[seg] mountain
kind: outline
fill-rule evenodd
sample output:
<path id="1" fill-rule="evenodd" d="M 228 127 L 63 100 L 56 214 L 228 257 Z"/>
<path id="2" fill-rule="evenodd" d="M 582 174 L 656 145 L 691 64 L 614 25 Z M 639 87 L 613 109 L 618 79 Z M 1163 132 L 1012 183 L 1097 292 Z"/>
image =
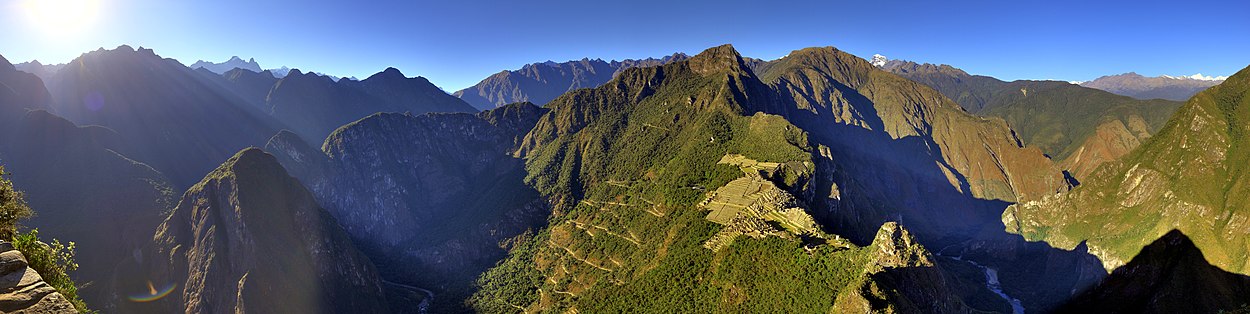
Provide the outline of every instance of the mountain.
<path id="1" fill-rule="evenodd" d="M 1024 146 L 1001 118 L 973 116 L 932 88 L 879 69 L 868 61 L 830 47 L 802 49 L 756 67 L 760 78 L 774 90 L 779 99 L 761 108 L 765 112 L 781 114 L 810 134 L 816 166 L 815 188 L 808 201 L 813 207 L 812 215 L 855 243 L 867 243 L 875 231 L 871 226 L 896 220 L 916 234 L 918 241 L 941 255 L 953 256 L 997 272 L 1003 290 L 1030 311 L 1045 311 L 1106 275 L 1093 256 L 1078 249 L 1060 250 L 1003 232 L 999 216 L 1009 203 L 1033 201 L 1067 190 L 1070 186 L 1059 167 L 1034 147 Z"/>
<path id="2" fill-rule="evenodd" d="M 194 69 L 203 68 L 218 74 L 224 74 L 229 71 L 237 68 L 248 70 L 255 72 L 261 72 L 262 70 L 259 64 L 253 58 L 246 61 L 244 61 L 237 56 L 233 56 L 226 61 L 220 63 L 216 63 L 200 60 L 199 60 L 188 67 Z"/>
<path id="3" fill-rule="evenodd" d="M 25 192 L 29 203 L 40 211 L 24 225 L 40 229 L 44 234 L 60 240 L 77 242 L 76 261 L 82 266 L 72 275 L 76 282 L 87 285 L 77 291 L 94 309 L 112 309 L 116 303 L 124 302 L 111 288 L 114 268 L 135 251 L 150 241 L 152 232 L 160 222 L 163 214 L 174 201 L 168 179 L 153 169 L 118 153 L 119 135 L 111 130 L 97 126 L 80 127 L 42 110 L 29 112 L 10 133 L 0 140 L 0 156 L 11 171 L 14 184 Z"/>
<path id="4" fill-rule="evenodd" d="M 637 67 L 649 67 L 686 59 L 690 57 L 682 53 L 677 53 L 663 58 L 629 59 L 622 61 L 604 61 L 600 59 L 585 59 L 558 63 L 550 61 L 528 64 L 517 70 L 503 71 L 486 78 L 474 86 L 455 92 L 453 95 L 462 99 L 481 111 L 516 102 L 530 102 L 542 105 L 567 92 L 582 88 L 592 88 L 607 82 L 626 69 Z"/>
<path id="5" fill-rule="evenodd" d="M 1246 159 L 1250 157 L 1250 141 L 1244 121 L 1250 110 L 1250 72 L 1250 68 L 1242 70 L 1221 84 L 1199 93 L 1186 102 L 1159 132 L 1125 156 L 1100 168 L 1079 187 L 1070 192 L 1035 201 L 1016 204 L 1003 213 L 1002 219 L 1008 230 L 1035 241 L 1044 241 L 1058 247 L 1072 247 L 1084 242 L 1109 270 L 1121 266 L 1151 241 L 1176 228 L 1187 235 L 1213 265 L 1228 271 L 1241 274 L 1250 274 L 1250 265 L 1245 257 L 1250 253 L 1249 233 L 1250 205 L 1242 195 L 1247 194 Z"/>
<path id="6" fill-rule="evenodd" d="M 1080 83 L 1081 86 L 1098 89 L 1120 95 L 1141 99 L 1164 99 L 1178 101 L 1184 101 L 1201 91 L 1222 82 L 1227 77 L 1206 77 L 1199 74 L 1176 77 L 1172 76 L 1146 77 L 1133 72 L 1116 75 L 1103 76 L 1094 80 Z"/>
<path id="7" fill-rule="evenodd" d="M 288 67 L 284 66 L 279 68 L 265 70 L 273 73 L 275 77 L 280 78 L 284 77 L 289 73 L 291 69 Z"/>
<path id="8" fill-rule="evenodd" d="M 28 109 L 47 109 L 51 102 L 51 97 L 43 82 L 36 75 L 19 71 L 4 57 L 0 55 L 0 86 L 6 87 L 0 90 L 0 132 L 8 132 L 10 127 L 23 117 Z"/>
<path id="9" fill-rule="evenodd" d="M 1056 81 L 1031 81 L 1025 80 L 1005 82 L 991 77 L 972 75 L 948 65 L 918 64 L 910 61 L 890 60 L 881 67 L 898 75 L 931 87 L 957 102 L 967 111 L 978 115 L 1004 118 L 1018 134 L 1025 145 L 1040 147 L 1043 152 L 1056 160 L 1078 180 L 1084 180 L 1097 166 L 1122 156 L 1159 129 L 1181 103 L 1164 100 L 1138 100 L 1093 89 Z"/>
<path id="10" fill-rule="evenodd" d="M 522 182 L 526 172 L 522 161 L 511 156 L 520 139 L 546 110 L 527 103 L 517 103 L 477 114 L 459 113 L 434 113 L 419 115 L 392 113 L 379 113 L 341 127 L 328 137 L 321 150 L 314 149 L 292 133 L 284 131 L 271 139 L 266 149 L 274 153 L 292 174 L 310 187 L 314 195 L 378 264 L 387 281 L 423 287 L 437 294 L 432 307 L 438 311 L 453 311 L 470 292 L 473 279 L 505 256 L 506 250 L 500 247 L 501 242 L 542 225 L 550 211 L 546 200 Z"/>
<path id="11" fill-rule="evenodd" d="M 1083 293 L 1066 304 L 1057 312 L 1074 313 L 1218 313 L 1244 308 L 1250 300 L 1250 277 L 1225 271 L 1208 263 L 1203 254 L 1188 237 L 1178 230 L 1172 230 L 1145 247 L 1129 262 L 1116 270 L 1098 286 Z"/>
<path id="12" fill-rule="evenodd" d="M 119 285 L 119 290 L 149 298 L 160 293 L 155 287 L 178 288 L 171 296 L 146 303 L 128 302 L 120 310 L 126 312 L 177 312 L 218 313 L 233 312 L 300 313 L 387 312 L 382 283 L 369 259 L 357 250 L 347 235 L 331 215 L 319 206 L 309 191 L 297 180 L 289 176 L 274 157 L 256 148 L 241 150 L 189 190 L 156 231 L 151 246 L 134 254 L 135 266 L 120 269 L 118 274 L 130 280 Z"/>
<path id="13" fill-rule="evenodd" d="M 198 72 L 211 81 L 217 82 L 226 88 L 233 91 L 249 103 L 258 109 L 268 113 L 270 107 L 265 103 L 269 93 L 277 83 L 279 79 L 271 71 L 254 72 L 250 70 L 236 68 L 222 74 L 218 74 L 204 69 L 197 70 Z"/>
<path id="14" fill-rule="evenodd" d="M 528 183 L 554 202 L 548 226 L 535 234 L 519 236 L 509 257 L 478 280 L 479 291 L 468 301 L 475 311 L 537 311 L 617 312 L 632 309 L 696 312 L 824 312 L 853 309 L 932 311 L 1010 310 L 1009 304 L 988 290 L 986 277 L 971 276 L 967 281 L 941 279 L 952 272 L 978 271 L 972 265 L 924 252 L 920 233 L 901 232 L 921 219 L 908 212 L 903 225 L 865 220 L 855 230 L 827 223 L 823 199 L 840 197 L 823 177 L 834 175 L 826 159 L 832 149 L 817 142 L 819 137 L 786 118 L 768 112 L 795 106 L 795 97 L 756 76 L 753 68 L 773 68 L 781 73 L 806 70 L 815 75 L 830 71 L 793 64 L 761 64 L 745 60 L 729 45 L 709 49 L 689 59 L 658 66 L 627 69 L 602 86 L 568 92 L 545 105 L 550 110 L 524 138 L 517 155 L 525 159 Z M 990 190 L 991 183 L 978 182 L 978 193 L 1024 198 L 1043 185 L 1022 187 L 1020 194 Z M 806 60 L 805 54 L 833 53 L 832 49 L 797 51 L 782 60 Z M 997 147 L 1005 155 L 1029 153 L 1012 142 L 1012 148 Z M 1054 185 L 1045 189 L 1066 187 L 1057 169 L 1053 169 Z M 987 130 L 1008 130 L 1000 123 L 985 123 Z M 844 147 L 862 154 L 879 147 Z M 912 196 L 905 186 L 896 199 Z M 898 221 L 897 212 L 889 212 L 890 220 Z M 860 191 L 842 190 L 847 195 L 859 195 Z M 873 103 L 859 102 L 864 111 Z M 1045 160 L 1036 149 L 1030 154 Z M 874 252 L 910 252 L 879 255 Z"/>
<path id="15" fill-rule="evenodd" d="M 126 45 L 113 50 L 99 50 L 87 53 L 74 60 L 48 84 L 53 97 L 52 112 L 79 125 L 100 125 L 116 131 L 126 143 L 123 154 L 147 164 L 169 177 L 178 190 L 187 188 L 239 149 L 255 145 L 263 145 L 269 136 L 283 128 L 281 124 L 268 115 L 248 105 L 238 96 L 206 80 L 192 70 L 171 59 L 164 59 L 147 49 L 134 50 Z"/>
<path id="16" fill-rule="evenodd" d="M 13 65 L 19 71 L 34 74 L 42 80 L 46 81 L 53 77 L 60 70 L 64 68 L 65 64 L 50 64 L 46 65 L 36 60 L 33 61 L 25 62 Z"/>
<path id="17" fill-rule="evenodd" d="M 78 313 L 73 304 L 62 295 L 53 287 L 46 283 L 38 273 L 30 267 L 28 261 L 22 253 L 14 248 L 12 243 L 0 241 L 0 278 L 4 278 L 0 283 L 0 312 L 9 313 Z"/>
<path id="18" fill-rule="evenodd" d="M 335 81 L 325 76 L 293 70 L 283 78 L 274 81 L 266 74 L 246 73 L 237 71 L 224 78 L 231 89 L 254 104 L 259 104 L 263 110 L 311 143 L 319 143 L 338 127 L 377 112 L 407 112 L 418 114 L 429 112 L 475 112 L 476 110 L 461 100 L 449 95 L 423 77 L 407 78 L 397 69 L 389 68 L 360 81 L 342 79 Z M 268 85 L 268 93 L 263 95 L 259 92 Z"/>

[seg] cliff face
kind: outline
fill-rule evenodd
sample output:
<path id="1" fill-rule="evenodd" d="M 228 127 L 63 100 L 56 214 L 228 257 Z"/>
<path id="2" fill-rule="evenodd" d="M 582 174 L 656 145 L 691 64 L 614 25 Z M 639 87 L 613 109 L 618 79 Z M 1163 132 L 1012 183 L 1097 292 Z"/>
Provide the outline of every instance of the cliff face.
<path id="1" fill-rule="evenodd" d="M 17 251 L 11 243 L 0 241 L 0 312 L 17 314 L 32 313 L 77 313 L 73 305 L 51 286 L 45 282 L 35 270 L 29 267 L 27 261 L 21 252 Z"/>
<path id="2" fill-rule="evenodd" d="M 505 255 L 499 242 L 542 224 L 547 213 L 547 202 L 521 181 L 525 174 L 522 162 L 510 155 L 523 130 L 528 130 L 545 110 L 527 103 L 520 103 L 478 114 L 436 114 L 416 115 L 388 113 L 376 114 L 342 127 L 329 137 L 320 152 L 288 133 L 276 135 L 267 146 L 295 176 L 305 183 L 353 237 L 368 245 L 368 252 L 379 264 L 389 280 L 425 287 L 442 293 L 465 294 L 473 278 Z M 454 296 L 435 298 L 455 306 Z"/>
<path id="3" fill-rule="evenodd" d="M 312 195 L 295 179 L 289 176 L 274 157 L 258 149 L 252 148 L 241 151 L 186 192 L 179 204 L 157 230 L 152 247 L 135 255 L 139 267 L 130 269 L 133 281 L 123 286 L 142 295 L 153 281 L 158 286 L 171 284 L 178 289 L 169 297 L 150 303 L 128 303 L 121 310 L 145 312 L 226 313 L 238 312 L 291 313 L 384 312 L 388 310 L 383 297 L 382 284 L 370 260 L 357 250 L 335 220 L 317 204 Z"/>

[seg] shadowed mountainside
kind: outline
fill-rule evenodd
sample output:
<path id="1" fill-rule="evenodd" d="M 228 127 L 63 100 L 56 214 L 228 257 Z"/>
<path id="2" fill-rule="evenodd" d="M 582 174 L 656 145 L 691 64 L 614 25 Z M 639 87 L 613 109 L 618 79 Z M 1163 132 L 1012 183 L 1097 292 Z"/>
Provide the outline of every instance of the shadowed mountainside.
<path id="1" fill-rule="evenodd" d="M 115 130 L 126 144 L 123 154 L 142 161 L 165 174 L 178 189 L 185 189 L 237 151 L 248 146 L 262 145 L 269 136 L 281 129 L 281 124 L 258 110 L 248 107 L 236 96 L 201 79 L 199 75 L 172 59 L 164 59 L 147 49 L 134 50 L 126 45 L 113 50 L 98 50 L 84 54 L 67 65 L 48 85 L 53 97 L 52 112 L 80 125 L 99 125 Z"/>
<path id="2" fill-rule="evenodd" d="M 477 114 L 447 113 L 418 115 L 391 113 L 379 113 L 344 126 L 331 135 L 320 150 L 314 149 L 289 132 L 280 133 L 271 139 L 266 148 L 277 156 L 291 173 L 309 186 L 313 193 L 378 264 L 385 278 L 389 281 L 423 287 L 436 293 L 433 309 L 437 311 L 459 311 L 460 302 L 471 293 L 471 281 L 506 255 L 503 241 L 541 226 L 550 212 L 546 199 L 524 184 L 525 171 L 522 161 L 511 156 L 520 139 L 546 110 L 527 103 L 517 103 Z"/>
<path id="3" fill-rule="evenodd" d="M 357 250 L 347 235 L 330 214 L 318 205 L 310 192 L 287 173 L 274 157 L 256 148 L 242 150 L 188 190 L 156 232 L 151 246 L 135 254 L 132 265 L 118 270 L 127 280 L 118 283 L 118 290 L 146 296 L 150 285 L 177 287 L 172 296 L 147 303 L 125 303 L 120 310 L 126 312 L 165 312 L 224 313 L 233 312 L 300 313 L 385 312 L 389 309 L 383 295 L 382 284 L 370 260 Z"/>
<path id="4" fill-rule="evenodd" d="M 1250 277 L 1225 271 L 1208 263 L 1202 253 L 1187 236 L 1177 230 L 1173 230 L 1145 247 L 1131 261 L 1115 270 L 1098 286 L 1081 294 L 1056 311 L 1062 313 L 1220 313 L 1245 307 L 1250 301 Z"/>

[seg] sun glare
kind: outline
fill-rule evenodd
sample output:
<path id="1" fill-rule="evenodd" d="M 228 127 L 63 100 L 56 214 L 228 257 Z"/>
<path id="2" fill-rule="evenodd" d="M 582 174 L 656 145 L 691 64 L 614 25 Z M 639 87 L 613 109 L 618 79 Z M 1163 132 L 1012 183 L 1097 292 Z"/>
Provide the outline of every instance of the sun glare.
<path id="1" fill-rule="evenodd" d="M 59 37 L 65 37 L 78 34 L 92 24 L 99 10 L 99 0 L 25 0 L 23 4 L 35 28 L 43 30 L 50 36 Z"/>

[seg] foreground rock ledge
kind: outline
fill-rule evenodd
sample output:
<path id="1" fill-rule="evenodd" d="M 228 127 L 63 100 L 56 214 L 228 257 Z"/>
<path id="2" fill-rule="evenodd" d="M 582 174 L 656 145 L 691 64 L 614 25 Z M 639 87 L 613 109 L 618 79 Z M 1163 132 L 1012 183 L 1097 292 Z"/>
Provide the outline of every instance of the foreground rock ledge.
<path id="1" fill-rule="evenodd" d="M 22 253 L 16 250 L 12 243 L 0 241 L 0 313 L 77 313 L 72 304 L 53 287 L 44 281 L 36 271 L 28 266 L 28 263 Z"/>

